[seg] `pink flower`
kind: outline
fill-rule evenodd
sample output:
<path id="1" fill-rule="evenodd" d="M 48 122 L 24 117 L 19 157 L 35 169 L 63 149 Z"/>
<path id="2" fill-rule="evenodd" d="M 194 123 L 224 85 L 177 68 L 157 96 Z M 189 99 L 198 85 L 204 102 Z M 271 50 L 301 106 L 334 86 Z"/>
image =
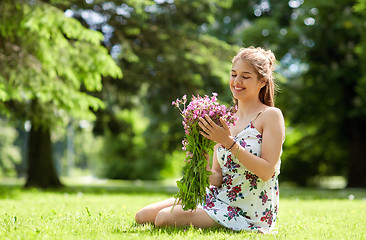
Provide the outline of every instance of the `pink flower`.
<path id="1" fill-rule="evenodd" d="M 229 125 L 234 124 L 236 120 L 234 116 L 236 109 L 234 108 L 228 108 L 224 105 L 220 105 L 217 101 L 217 93 L 213 93 L 211 97 L 206 96 L 202 97 L 198 96 L 192 96 L 191 100 L 188 104 L 186 94 L 182 98 L 172 102 L 172 104 L 179 109 L 183 119 L 182 123 L 185 133 L 185 137 L 182 143 L 182 149 L 193 153 L 195 157 L 192 158 L 192 161 L 185 163 L 187 164 L 184 169 L 184 173 L 188 172 L 191 173 L 198 165 L 205 169 L 206 162 L 205 155 L 208 152 L 214 147 L 215 143 L 208 139 L 203 137 L 200 133 L 202 130 L 198 124 L 200 117 L 204 117 L 208 114 L 212 121 L 221 126 L 220 117 Z M 200 182 L 195 182 L 198 178 L 194 178 L 191 180 L 187 180 L 183 177 L 179 182 L 179 186 L 178 198 L 183 201 L 192 201 L 190 199 L 183 197 L 185 193 L 180 189 L 186 189 L 188 182 L 191 184 L 209 184 L 208 179 L 206 174 L 206 179 L 200 180 Z M 204 201 L 205 192 L 200 192 L 198 197 L 200 198 L 193 201 L 200 202 Z M 186 211 L 191 206 L 191 202 L 187 204 L 181 204 L 187 207 Z M 193 175 L 198 173 L 194 170 Z M 197 164 L 202 162 L 203 160 L 204 164 Z M 197 206 L 194 202 L 192 206 Z M 237 194 L 233 192 L 235 196 Z"/>

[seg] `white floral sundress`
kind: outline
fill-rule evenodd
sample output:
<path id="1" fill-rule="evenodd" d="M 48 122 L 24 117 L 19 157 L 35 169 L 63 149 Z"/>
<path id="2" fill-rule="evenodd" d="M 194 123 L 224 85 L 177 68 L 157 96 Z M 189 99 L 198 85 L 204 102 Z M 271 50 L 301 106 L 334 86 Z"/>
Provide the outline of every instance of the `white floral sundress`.
<path id="1" fill-rule="evenodd" d="M 274 174 L 268 181 L 264 181 L 241 164 L 238 159 L 222 146 L 217 149 L 217 158 L 222 170 L 223 179 L 223 183 L 221 187 L 210 186 L 206 194 L 206 204 L 197 206 L 206 211 L 211 218 L 217 223 L 233 230 L 252 230 L 264 233 L 268 233 L 274 228 L 278 212 L 279 198 L 278 176 L 280 172 L 280 161 L 277 163 Z M 234 138 L 247 151 L 257 156 L 261 156 L 262 135 L 258 131 L 253 125 L 252 122 Z"/>

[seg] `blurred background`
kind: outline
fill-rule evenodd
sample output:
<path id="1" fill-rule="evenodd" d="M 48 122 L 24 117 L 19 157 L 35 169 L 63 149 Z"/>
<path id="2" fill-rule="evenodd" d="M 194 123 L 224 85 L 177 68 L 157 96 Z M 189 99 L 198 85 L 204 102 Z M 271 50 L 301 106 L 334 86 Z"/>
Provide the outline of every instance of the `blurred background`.
<path id="1" fill-rule="evenodd" d="M 181 177 L 185 154 L 180 148 L 184 132 L 178 110 L 171 106 L 172 101 L 185 95 L 218 93 L 220 102 L 231 105 L 231 96 L 228 84 L 232 58 L 240 47 L 259 46 L 270 49 L 276 54 L 277 62 L 275 75 L 278 87 L 276 106 L 283 111 L 286 122 L 286 139 L 283 151 L 280 181 L 300 186 L 355 187 L 366 188 L 366 0 L 160 0 L 0 0 L 0 181 L 18 178 L 25 186 L 46 188 L 63 186 L 65 178 L 80 177 L 93 179 L 153 180 L 176 179 Z"/>

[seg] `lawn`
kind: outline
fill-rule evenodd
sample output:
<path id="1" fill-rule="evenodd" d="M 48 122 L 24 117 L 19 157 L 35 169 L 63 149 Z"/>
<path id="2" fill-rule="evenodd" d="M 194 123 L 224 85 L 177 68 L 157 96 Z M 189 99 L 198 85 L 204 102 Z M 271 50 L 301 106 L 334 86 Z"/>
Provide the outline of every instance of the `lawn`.
<path id="1" fill-rule="evenodd" d="M 43 191 L 35 189 L 24 190 L 18 185 L 0 184 L 0 239 L 160 239 L 259 239 L 366 239 L 366 190 L 353 189 L 337 190 L 304 189 L 285 186 L 280 187 L 280 202 L 279 217 L 275 234 L 265 235 L 243 232 L 234 232 L 223 229 L 201 229 L 192 227 L 182 228 L 156 228 L 151 225 L 137 225 L 134 221 L 134 213 L 147 204 L 170 197 L 175 190 L 171 184 L 151 182 L 137 182 L 115 181 L 101 184 L 84 185 L 69 183 L 66 189 L 55 191 Z"/>

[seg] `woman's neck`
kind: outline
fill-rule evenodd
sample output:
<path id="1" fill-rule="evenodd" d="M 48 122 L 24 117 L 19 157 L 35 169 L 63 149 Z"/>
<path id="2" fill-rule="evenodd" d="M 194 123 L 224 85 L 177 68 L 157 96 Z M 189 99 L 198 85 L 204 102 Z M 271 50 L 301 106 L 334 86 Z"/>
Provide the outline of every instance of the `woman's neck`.
<path id="1" fill-rule="evenodd" d="M 266 106 L 258 99 L 250 102 L 246 101 L 244 102 L 239 100 L 238 103 L 238 110 L 236 114 L 239 119 L 242 119 L 251 118 L 264 108 Z"/>

